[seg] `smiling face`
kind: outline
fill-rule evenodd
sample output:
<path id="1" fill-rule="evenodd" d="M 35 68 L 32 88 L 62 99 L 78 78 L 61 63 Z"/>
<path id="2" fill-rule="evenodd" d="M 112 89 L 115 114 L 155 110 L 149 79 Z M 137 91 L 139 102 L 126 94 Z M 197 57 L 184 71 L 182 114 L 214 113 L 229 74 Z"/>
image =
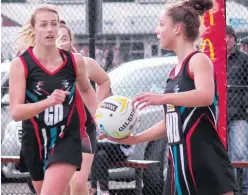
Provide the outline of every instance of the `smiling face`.
<path id="1" fill-rule="evenodd" d="M 32 26 L 33 28 L 32 29 L 35 37 L 35 41 L 37 45 L 43 45 L 47 47 L 51 46 L 55 46 L 57 36 L 59 28 L 59 21 L 58 14 L 54 12 L 47 10 L 43 10 L 37 12 L 34 17 L 34 21 Z"/>

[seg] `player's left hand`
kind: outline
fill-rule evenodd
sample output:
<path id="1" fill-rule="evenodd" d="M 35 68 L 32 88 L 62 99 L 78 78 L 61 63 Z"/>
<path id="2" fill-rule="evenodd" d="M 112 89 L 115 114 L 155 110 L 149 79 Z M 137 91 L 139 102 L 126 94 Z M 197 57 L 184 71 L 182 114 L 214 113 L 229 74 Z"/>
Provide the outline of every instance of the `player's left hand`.
<path id="1" fill-rule="evenodd" d="M 136 95 L 132 100 L 132 105 L 141 110 L 142 109 L 150 105 L 162 105 L 163 103 L 163 94 L 147 93 L 143 93 Z"/>

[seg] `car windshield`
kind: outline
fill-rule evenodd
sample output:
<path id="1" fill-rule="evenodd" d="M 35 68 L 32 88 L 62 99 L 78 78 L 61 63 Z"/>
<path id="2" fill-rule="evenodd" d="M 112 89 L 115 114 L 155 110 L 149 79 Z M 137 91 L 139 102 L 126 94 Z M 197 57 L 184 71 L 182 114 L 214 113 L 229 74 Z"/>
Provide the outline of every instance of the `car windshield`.
<path id="1" fill-rule="evenodd" d="M 144 92 L 148 92 L 163 93 L 165 87 L 169 72 L 176 63 L 176 57 L 164 57 L 162 58 L 155 58 L 142 60 L 138 60 L 131 62 L 126 63 L 109 72 L 109 74 L 111 81 L 111 87 L 113 94 L 122 95 L 131 98 L 138 93 Z"/>

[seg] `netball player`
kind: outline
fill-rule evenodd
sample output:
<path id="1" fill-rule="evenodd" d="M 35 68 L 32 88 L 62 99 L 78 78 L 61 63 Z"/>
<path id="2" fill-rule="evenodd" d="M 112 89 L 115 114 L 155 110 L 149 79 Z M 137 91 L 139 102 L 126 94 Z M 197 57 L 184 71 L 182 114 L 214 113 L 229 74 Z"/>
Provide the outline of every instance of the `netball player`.
<path id="1" fill-rule="evenodd" d="M 12 116 L 15 121 L 22 121 L 23 128 L 21 154 L 20 161 L 26 165 L 21 167 L 21 171 L 28 171 L 37 194 L 46 195 L 62 195 L 65 191 L 76 169 L 80 168 L 82 160 L 82 148 L 80 134 L 79 114 L 76 108 L 76 93 L 79 93 L 86 105 L 92 115 L 94 115 L 97 105 L 94 89 L 90 85 L 86 76 L 85 65 L 84 58 L 80 55 L 65 51 L 57 48 L 56 43 L 59 27 L 59 15 L 55 8 L 50 5 L 42 5 L 34 11 L 28 24 L 21 29 L 19 38 L 20 48 L 29 47 L 21 55 L 12 61 L 10 76 L 10 109 Z M 76 91 L 76 84 L 78 91 Z"/>
<path id="2" fill-rule="evenodd" d="M 87 184 L 88 180 L 89 173 L 92 165 L 96 144 L 96 128 L 93 119 L 90 114 L 87 108 L 85 108 L 81 99 L 79 97 L 77 107 L 80 111 L 81 121 L 80 119 L 81 127 L 81 131 L 83 151 L 82 150 L 83 159 L 80 171 L 76 171 L 70 183 L 70 189 L 71 195 L 85 195 L 89 194 L 89 189 Z M 86 70 L 86 74 L 89 79 L 93 81 L 97 84 L 96 93 L 98 102 L 100 102 L 104 99 L 109 95 L 110 87 L 110 82 L 109 78 L 107 74 L 100 66 L 96 61 L 88 57 L 84 57 L 85 64 Z M 76 50 L 73 43 L 73 39 L 72 32 L 69 26 L 64 21 L 60 21 L 60 27 L 58 35 L 57 44 L 59 47 L 65 50 L 70 51 L 76 52 Z"/>
<path id="3" fill-rule="evenodd" d="M 178 58 L 178 64 L 170 73 L 165 90 L 164 94 L 143 93 L 134 97 L 133 101 L 133 105 L 140 109 L 150 105 L 164 105 L 165 116 L 163 120 L 147 130 L 137 135 L 131 136 L 122 140 L 114 140 L 120 143 L 127 144 L 133 144 L 150 141 L 154 140 L 167 135 L 169 147 L 169 161 L 167 178 L 164 190 L 164 194 L 169 195 L 223 195 L 233 195 L 233 192 L 236 188 L 236 183 L 232 166 L 230 162 L 226 151 L 218 135 L 217 129 L 218 113 L 218 102 L 216 90 L 213 65 L 210 59 L 204 54 L 196 50 L 194 43 L 199 35 L 199 29 L 201 25 L 200 15 L 214 6 L 212 0 L 188 0 L 178 3 L 169 5 L 163 12 L 160 19 L 160 24 L 156 31 L 162 49 L 172 49 L 176 54 Z"/>

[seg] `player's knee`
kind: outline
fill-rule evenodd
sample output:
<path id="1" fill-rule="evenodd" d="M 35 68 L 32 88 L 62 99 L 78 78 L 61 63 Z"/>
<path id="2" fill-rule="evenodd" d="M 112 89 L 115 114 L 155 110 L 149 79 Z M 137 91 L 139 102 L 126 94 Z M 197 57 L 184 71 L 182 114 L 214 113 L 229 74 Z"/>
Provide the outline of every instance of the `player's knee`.
<path id="1" fill-rule="evenodd" d="M 68 188 L 63 186 L 57 185 L 53 185 L 47 186 L 49 185 L 43 185 L 40 195 L 64 195 L 66 193 L 67 189 Z"/>
<path id="2" fill-rule="evenodd" d="M 54 193 L 53 192 L 43 191 L 43 193 L 42 191 L 40 195 L 54 195 Z"/>
<path id="3" fill-rule="evenodd" d="M 51 189 L 52 188 L 48 189 L 42 189 L 41 194 L 39 195 L 59 195 L 63 194 L 63 190 L 61 193 L 61 190 Z"/>
<path id="4" fill-rule="evenodd" d="M 73 180 L 70 185 L 71 189 L 75 194 L 79 194 L 88 190 L 88 185 L 86 181 L 80 180 Z"/>
<path id="5" fill-rule="evenodd" d="M 42 184 L 43 186 L 43 181 L 32 181 L 32 184 L 37 195 L 40 195 L 41 194 Z"/>

